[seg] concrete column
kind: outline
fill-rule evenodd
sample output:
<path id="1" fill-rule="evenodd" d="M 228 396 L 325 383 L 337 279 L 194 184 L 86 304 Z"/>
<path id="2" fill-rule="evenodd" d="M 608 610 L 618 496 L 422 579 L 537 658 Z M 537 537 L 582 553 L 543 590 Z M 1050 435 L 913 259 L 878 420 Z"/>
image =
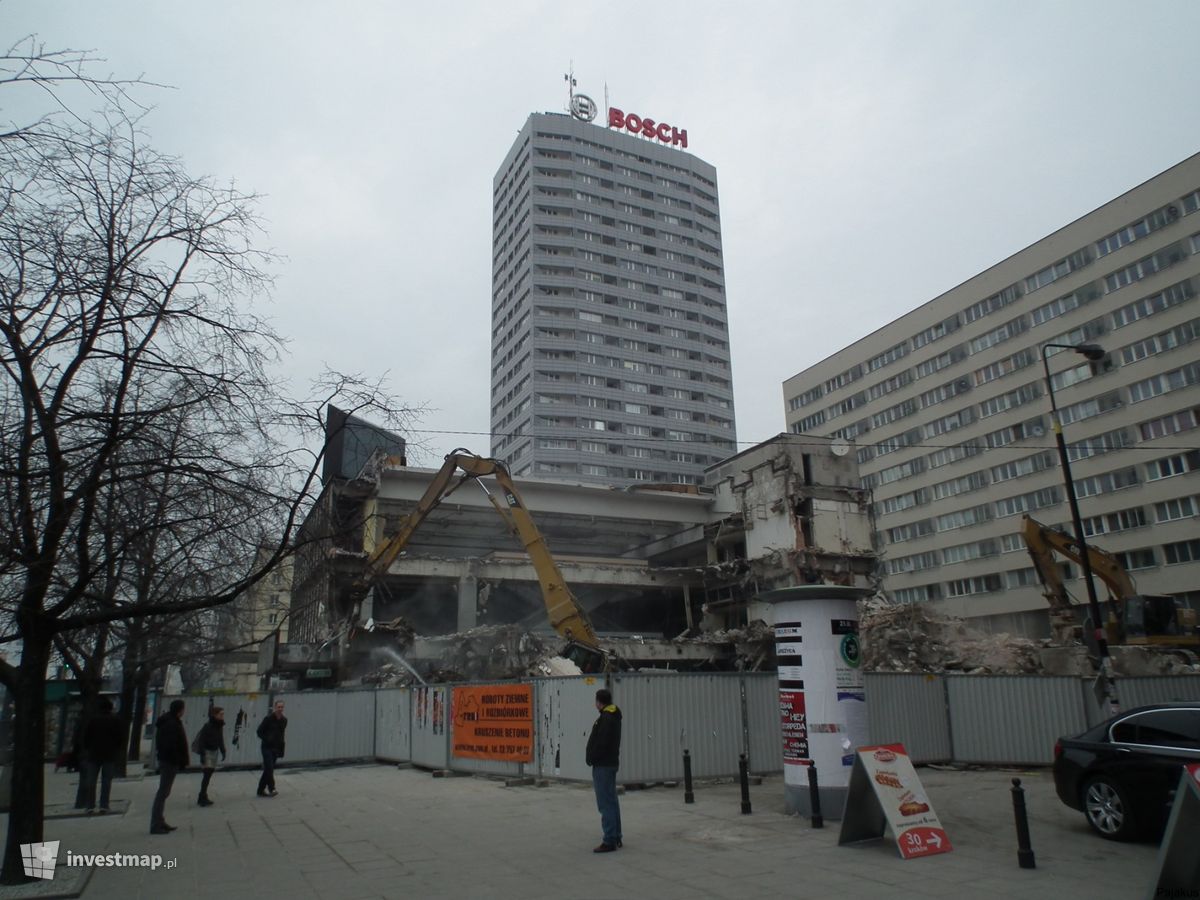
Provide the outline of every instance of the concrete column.
<path id="1" fill-rule="evenodd" d="M 462 632 L 474 628 L 477 624 L 478 580 L 473 562 L 467 572 L 458 579 L 458 587 L 457 631 Z"/>

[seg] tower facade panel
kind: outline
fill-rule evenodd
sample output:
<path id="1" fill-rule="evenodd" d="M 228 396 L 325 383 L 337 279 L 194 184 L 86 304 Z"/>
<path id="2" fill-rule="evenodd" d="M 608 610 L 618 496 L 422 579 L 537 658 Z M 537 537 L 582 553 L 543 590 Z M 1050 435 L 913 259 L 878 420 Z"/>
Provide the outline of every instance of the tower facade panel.
<path id="1" fill-rule="evenodd" d="M 622 486 L 646 482 L 700 483 L 705 466 L 735 452 L 734 407 L 715 168 L 679 149 L 554 113 L 531 115 L 494 179 L 491 412 L 492 452 L 516 474 Z"/>

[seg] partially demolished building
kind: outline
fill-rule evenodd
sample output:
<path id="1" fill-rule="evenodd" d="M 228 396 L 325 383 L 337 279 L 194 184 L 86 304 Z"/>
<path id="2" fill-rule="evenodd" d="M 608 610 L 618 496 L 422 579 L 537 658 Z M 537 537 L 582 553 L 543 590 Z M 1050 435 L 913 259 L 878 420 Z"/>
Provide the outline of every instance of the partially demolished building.
<path id="1" fill-rule="evenodd" d="M 770 639 L 758 639 L 746 607 L 757 593 L 777 587 L 822 583 L 873 587 L 876 567 L 871 506 L 859 480 L 856 462 L 843 443 L 820 438 L 781 435 L 708 468 L 703 486 L 641 485 L 619 489 L 526 478 L 516 484 L 571 589 L 601 635 L 627 659 L 682 668 L 756 667 L 769 663 Z M 290 683 L 318 683 L 308 672 L 335 681 L 353 680 L 379 665 L 379 654 L 400 654 L 425 674 L 476 677 L 497 674 L 497 657 L 515 670 L 555 644 L 535 570 L 485 494 L 489 479 L 463 486 L 432 511 L 365 602 L 352 602 L 348 588 L 361 573 L 368 548 L 395 531 L 427 488 L 435 470 L 410 467 L 378 455 L 356 478 L 330 480 L 304 526 L 295 565 L 289 645 L 278 648 L 270 667 Z"/>

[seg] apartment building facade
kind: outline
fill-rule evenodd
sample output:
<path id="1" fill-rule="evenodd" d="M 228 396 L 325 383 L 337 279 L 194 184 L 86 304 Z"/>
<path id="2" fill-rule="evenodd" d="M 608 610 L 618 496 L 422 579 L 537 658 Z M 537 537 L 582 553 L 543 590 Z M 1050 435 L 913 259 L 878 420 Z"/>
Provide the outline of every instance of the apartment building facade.
<path id="1" fill-rule="evenodd" d="M 949 614 L 986 619 L 993 628 L 1045 635 L 1047 603 L 1019 533 L 1023 514 L 1071 532 L 1071 517 L 1055 444 L 1042 353 L 1045 344 L 1098 343 L 1107 353 L 1096 362 L 1069 350 L 1046 349 L 1086 536 L 1096 546 L 1117 554 L 1142 593 L 1174 594 L 1200 609 L 1200 263 L 1200 157 L 1198 153 L 786 381 L 782 388 L 789 432 L 829 436 L 853 442 L 864 485 L 873 491 L 887 591 L 901 602 L 933 602 Z M 1074 568 L 1066 585 L 1077 598 L 1086 601 L 1086 589 Z"/>
<path id="2" fill-rule="evenodd" d="M 701 483 L 705 467 L 735 452 L 734 412 L 716 169 L 664 138 L 642 137 L 563 114 L 531 114 L 494 178 L 491 419 L 492 451 L 516 475 L 623 486 L 645 482 Z"/>

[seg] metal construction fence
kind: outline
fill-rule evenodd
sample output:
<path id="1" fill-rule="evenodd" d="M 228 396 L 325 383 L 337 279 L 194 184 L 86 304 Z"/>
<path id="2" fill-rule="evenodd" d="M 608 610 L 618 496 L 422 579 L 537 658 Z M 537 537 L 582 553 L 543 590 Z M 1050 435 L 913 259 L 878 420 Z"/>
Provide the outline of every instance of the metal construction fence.
<path id="1" fill-rule="evenodd" d="M 595 717 L 594 692 L 604 681 L 594 676 L 524 679 L 531 687 L 533 727 L 531 760 L 523 762 L 459 757 L 452 752 L 455 733 L 454 688 L 498 683 L 441 684 L 407 687 L 185 696 L 184 724 L 190 737 L 203 724 L 210 703 L 225 708 L 228 765 L 256 765 L 261 758 L 255 730 L 276 700 L 283 700 L 289 721 L 285 764 L 315 764 L 367 759 L 410 763 L 427 768 L 496 775 L 591 780 L 585 760 L 586 740 Z M 1089 680 L 1063 676 L 992 676 L 867 673 L 865 680 L 870 743 L 903 743 L 916 763 L 1039 765 L 1051 763 L 1056 738 L 1081 731 L 1104 718 Z M 783 766 L 777 683 L 775 673 L 639 674 L 612 675 L 611 687 L 624 715 L 620 778 L 624 782 L 650 782 L 683 778 L 682 751 L 690 751 L 694 778 L 736 776 L 740 753 L 746 753 L 753 773 L 778 772 Z M 1200 675 L 1120 679 L 1118 686 L 1123 708 L 1164 701 L 1200 699 Z M 159 713 L 176 697 L 161 697 Z"/>

